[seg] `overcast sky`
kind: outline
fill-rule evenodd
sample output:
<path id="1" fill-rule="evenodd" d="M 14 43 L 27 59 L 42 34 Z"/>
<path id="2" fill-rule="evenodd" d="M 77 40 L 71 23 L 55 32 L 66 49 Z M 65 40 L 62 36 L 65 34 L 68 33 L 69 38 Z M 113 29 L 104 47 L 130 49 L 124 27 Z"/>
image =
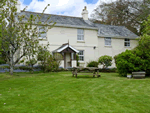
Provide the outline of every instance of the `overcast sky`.
<path id="1" fill-rule="evenodd" d="M 27 10 L 35 12 L 42 12 L 44 8 L 47 4 L 48 4 L 52 5 L 45 11 L 45 13 L 54 14 L 65 15 L 70 16 L 74 16 L 81 17 L 81 13 L 83 8 L 85 7 L 83 6 L 87 6 L 87 8 L 89 12 L 89 17 L 94 8 L 103 1 L 112 1 L 110 0 L 20 0 L 22 4 L 21 9 L 22 9 L 26 6 L 28 6 Z"/>

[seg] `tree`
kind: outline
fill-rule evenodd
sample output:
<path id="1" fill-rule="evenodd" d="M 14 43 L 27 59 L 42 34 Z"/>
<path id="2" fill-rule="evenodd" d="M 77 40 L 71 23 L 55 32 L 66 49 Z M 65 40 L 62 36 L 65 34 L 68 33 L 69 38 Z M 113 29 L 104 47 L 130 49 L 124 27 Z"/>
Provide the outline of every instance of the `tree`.
<path id="1" fill-rule="evenodd" d="M 56 23 L 53 23 L 51 26 L 50 24 L 52 23 L 47 21 L 50 19 L 50 15 L 45 22 L 42 22 L 41 20 L 45 11 L 49 5 L 47 5 L 40 16 L 38 15 L 35 16 L 31 14 L 30 17 L 26 17 L 26 15 L 21 15 L 21 14 L 17 12 L 17 8 L 16 7 L 17 3 L 16 0 L 3 0 L 0 6 L 1 12 L 1 20 L 0 18 L 1 24 L 1 35 L 0 39 L 2 51 L 5 53 L 7 60 L 8 63 L 10 67 L 10 74 L 13 75 L 13 69 L 15 65 L 16 64 L 25 56 L 29 55 L 32 51 L 32 55 L 30 56 L 34 56 L 34 52 L 35 54 L 36 52 L 35 48 L 36 50 L 38 43 L 39 45 L 39 41 L 38 37 L 39 37 L 41 33 L 38 29 L 38 26 L 43 26 L 44 31 L 47 32 L 47 30 L 53 27 Z M 16 56 L 17 54 L 21 54 L 17 56 L 17 59 Z M 47 26 L 49 27 L 44 27 Z M 25 9 L 24 10 L 25 12 Z"/>
<path id="2" fill-rule="evenodd" d="M 101 56 L 98 61 L 102 66 L 103 64 L 103 69 L 107 68 L 107 67 L 112 65 L 112 57 L 107 55 L 103 55 L 105 56 Z"/>
<path id="3" fill-rule="evenodd" d="M 143 23 L 144 28 L 143 31 L 144 35 L 140 37 L 138 42 L 138 46 L 132 50 L 127 50 L 118 55 L 114 57 L 117 69 L 120 75 L 125 76 L 128 74 L 126 73 L 132 73 L 134 71 L 145 71 L 147 75 L 150 75 L 150 46 L 149 47 L 150 41 L 150 15 L 147 19 L 147 21 L 144 21 L 144 25 Z"/>
<path id="4" fill-rule="evenodd" d="M 143 21 L 147 19 L 148 15 L 150 14 L 149 9 L 150 11 L 150 0 L 118 0 L 116 1 L 115 1 L 107 3 L 103 3 L 100 5 L 95 9 L 93 14 L 91 15 L 93 19 L 93 21 L 100 20 L 100 23 L 106 23 L 104 24 L 114 25 L 125 26 L 130 30 L 136 34 L 141 35 L 141 30 L 143 29 L 142 25 Z"/>
<path id="5" fill-rule="evenodd" d="M 49 52 L 47 48 L 49 46 L 45 46 L 43 47 L 41 46 L 38 53 L 38 58 L 37 56 L 38 62 L 39 60 L 42 67 L 43 72 L 44 72 L 58 71 L 58 69 L 60 65 L 61 61 L 63 58 L 61 54 L 57 53 L 56 53 L 53 55 Z"/>

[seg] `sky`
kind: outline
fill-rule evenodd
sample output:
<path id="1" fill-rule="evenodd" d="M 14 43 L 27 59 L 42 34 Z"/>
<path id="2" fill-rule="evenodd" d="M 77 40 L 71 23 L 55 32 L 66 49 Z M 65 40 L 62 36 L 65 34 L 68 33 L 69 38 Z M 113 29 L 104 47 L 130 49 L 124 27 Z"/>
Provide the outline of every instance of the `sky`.
<path id="1" fill-rule="evenodd" d="M 24 9 L 25 6 L 28 6 L 27 10 L 29 11 L 38 12 L 42 12 L 46 5 L 49 4 L 50 4 L 49 8 L 45 11 L 45 13 L 54 14 L 64 15 L 71 16 L 81 17 L 81 13 L 83 8 L 85 7 L 83 6 L 87 6 L 87 8 L 89 12 L 89 17 L 90 15 L 95 8 L 103 1 L 110 1 L 108 0 L 20 0 L 21 4 L 21 9 Z"/>

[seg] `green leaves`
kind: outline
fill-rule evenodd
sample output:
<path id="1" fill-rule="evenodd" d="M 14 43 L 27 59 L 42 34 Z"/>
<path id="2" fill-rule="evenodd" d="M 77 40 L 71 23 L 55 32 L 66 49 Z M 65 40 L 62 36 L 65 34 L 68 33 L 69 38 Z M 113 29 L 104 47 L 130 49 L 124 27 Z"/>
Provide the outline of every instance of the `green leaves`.
<path id="1" fill-rule="evenodd" d="M 107 55 L 103 55 L 105 56 L 101 56 L 98 61 L 102 66 L 103 64 L 103 68 L 107 68 L 107 67 L 112 65 L 112 57 Z"/>
<path id="2" fill-rule="evenodd" d="M 47 21 L 43 22 L 41 22 L 42 16 L 43 16 L 45 11 L 49 5 L 46 6 L 42 13 L 37 15 L 31 14 L 30 16 L 21 14 L 20 15 L 17 11 L 17 6 L 16 8 L 17 3 L 16 0 L 5 0 L 1 1 L 0 7 L 2 10 L 2 12 L 0 20 L 0 43 L 0 50 L 3 50 L 5 54 L 9 65 L 10 65 L 11 69 L 13 69 L 14 65 L 18 63 L 22 58 L 26 57 L 28 61 L 28 65 L 30 63 L 32 66 L 35 62 L 39 47 L 39 36 L 41 33 L 38 28 L 38 26 L 43 26 L 44 31 L 45 33 L 55 25 L 53 24 L 50 25 L 48 22 L 50 18 L 48 17 Z M 47 26 L 51 26 L 52 27 L 47 27 Z M 26 7 L 24 10 L 25 11 Z"/>

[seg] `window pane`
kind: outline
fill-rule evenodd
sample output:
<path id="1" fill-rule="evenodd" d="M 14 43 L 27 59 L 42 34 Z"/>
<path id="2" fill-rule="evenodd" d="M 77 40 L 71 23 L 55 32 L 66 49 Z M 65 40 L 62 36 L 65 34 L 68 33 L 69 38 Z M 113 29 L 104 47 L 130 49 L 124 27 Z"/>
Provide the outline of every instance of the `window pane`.
<path id="1" fill-rule="evenodd" d="M 106 37 L 105 40 L 105 45 L 109 45 L 110 47 L 111 43 L 111 38 L 110 37 Z"/>
<path id="2" fill-rule="evenodd" d="M 124 46 L 125 46 L 129 47 L 130 45 L 130 39 L 125 39 Z"/>
<path id="3" fill-rule="evenodd" d="M 82 35 L 81 38 L 81 40 L 84 40 L 84 35 Z"/>
<path id="4" fill-rule="evenodd" d="M 84 40 L 84 30 L 82 29 L 77 29 L 77 40 Z"/>
<path id="5" fill-rule="evenodd" d="M 84 51 L 82 50 L 80 50 L 78 54 L 79 58 L 79 61 L 84 61 Z"/>
<path id="6" fill-rule="evenodd" d="M 71 53 L 71 59 L 74 60 L 74 53 Z"/>
<path id="7" fill-rule="evenodd" d="M 39 31 L 40 35 L 39 34 L 39 39 L 46 39 L 46 34 L 47 36 L 46 29 L 42 26 L 38 26 Z"/>
<path id="8" fill-rule="evenodd" d="M 129 39 L 125 39 L 125 41 L 131 41 Z"/>

